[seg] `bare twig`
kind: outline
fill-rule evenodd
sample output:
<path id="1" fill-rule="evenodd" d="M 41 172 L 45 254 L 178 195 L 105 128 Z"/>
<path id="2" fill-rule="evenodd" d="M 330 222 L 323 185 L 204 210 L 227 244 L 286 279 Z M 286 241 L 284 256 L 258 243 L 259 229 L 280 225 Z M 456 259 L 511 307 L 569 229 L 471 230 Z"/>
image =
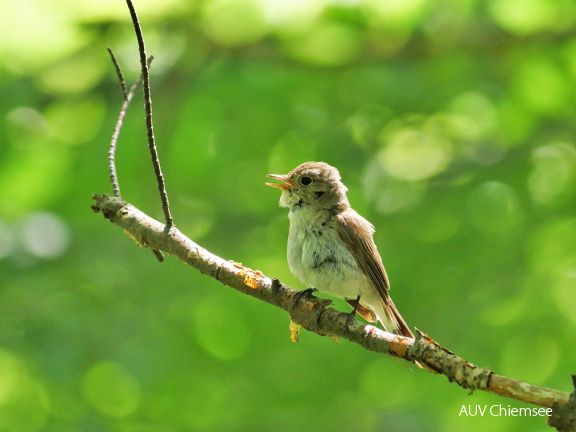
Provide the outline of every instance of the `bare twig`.
<path id="1" fill-rule="evenodd" d="M 108 165 L 110 178 L 113 192 L 115 197 L 120 197 L 121 195 L 115 162 L 115 155 L 119 136 L 124 120 L 130 100 L 127 93 L 125 82 L 121 69 L 110 47 L 107 47 L 116 71 L 116 73 L 121 85 L 123 96 L 123 102 L 115 128 L 112 137 L 109 149 L 108 158 Z"/>
<path id="2" fill-rule="evenodd" d="M 127 93 L 126 86 L 120 66 L 115 57 L 110 47 L 108 47 L 108 51 L 112 59 L 118 78 L 120 82 L 123 94 L 123 102 L 115 128 L 112 137 L 109 149 L 108 160 L 109 173 L 114 196 L 119 197 L 121 196 L 116 167 L 115 162 L 115 157 L 119 136 L 128 107 L 134 95 L 136 89 L 142 80 L 142 75 L 140 75 L 136 82 L 135 82 Z M 150 65 L 153 59 L 152 55 L 148 60 L 147 64 Z"/>
<path id="3" fill-rule="evenodd" d="M 128 97 L 127 90 L 124 78 L 119 64 L 116 59 L 115 55 L 110 47 L 107 47 L 110 56 L 114 66 L 118 79 L 120 83 L 123 95 L 123 101 L 127 100 Z"/>
<path id="4" fill-rule="evenodd" d="M 169 230 L 173 225 L 173 219 L 170 212 L 168 198 L 165 186 L 164 178 L 161 169 L 154 137 L 152 115 L 152 105 L 149 75 L 149 70 L 147 62 L 147 58 L 143 36 L 136 12 L 131 0 L 126 0 L 129 8 L 139 47 L 140 59 L 143 81 L 146 117 L 148 144 L 150 154 L 156 178 L 166 223 L 166 229 Z"/>
<path id="5" fill-rule="evenodd" d="M 327 301 L 309 295 L 294 298 L 298 291 L 264 275 L 232 261 L 226 261 L 203 248 L 174 228 L 166 235 L 165 226 L 119 198 L 95 195 L 93 210 L 102 212 L 107 219 L 123 228 L 140 245 L 167 252 L 227 286 L 283 309 L 289 313 L 293 322 L 314 333 L 335 338 L 344 338 L 368 350 L 389 355 L 425 365 L 427 370 L 442 374 L 465 389 L 485 391 L 548 408 L 565 405 L 571 396 L 567 393 L 534 385 L 498 375 L 487 368 L 480 368 L 456 355 L 418 330 L 416 340 L 386 332 L 374 326 L 355 321 L 347 327 L 346 322 L 349 315 L 327 307 Z"/>

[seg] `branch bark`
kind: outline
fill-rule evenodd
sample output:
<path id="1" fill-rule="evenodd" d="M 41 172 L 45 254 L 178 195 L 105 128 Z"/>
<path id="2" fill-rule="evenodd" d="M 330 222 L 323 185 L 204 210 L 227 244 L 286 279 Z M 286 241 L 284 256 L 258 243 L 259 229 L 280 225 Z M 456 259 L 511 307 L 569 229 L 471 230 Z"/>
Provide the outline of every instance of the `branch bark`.
<path id="1" fill-rule="evenodd" d="M 345 325 L 348 315 L 328 307 L 329 300 L 319 299 L 311 295 L 300 296 L 298 291 L 264 275 L 259 271 L 251 269 L 213 254 L 188 238 L 174 227 L 167 233 L 165 226 L 119 198 L 106 195 L 94 195 L 95 204 L 91 207 L 97 212 L 102 212 L 105 218 L 122 228 L 140 246 L 163 251 L 178 258 L 203 273 L 241 292 L 271 304 L 288 312 L 293 322 L 314 333 L 336 339 L 344 338 L 368 350 L 397 357 L 424 365 L 428 370 L 445 375 L 450 382 L 455 382 L 465 389 L 485 391 L 548 408 L 565 406 L 571 397 L 568 393 L 542 387 L 498 375 L 487 368 L 480 368 L 456 355 L 418 330 L 415 340 L 386 332 L 374 326 L 355 321 L 350 326 Z"/>

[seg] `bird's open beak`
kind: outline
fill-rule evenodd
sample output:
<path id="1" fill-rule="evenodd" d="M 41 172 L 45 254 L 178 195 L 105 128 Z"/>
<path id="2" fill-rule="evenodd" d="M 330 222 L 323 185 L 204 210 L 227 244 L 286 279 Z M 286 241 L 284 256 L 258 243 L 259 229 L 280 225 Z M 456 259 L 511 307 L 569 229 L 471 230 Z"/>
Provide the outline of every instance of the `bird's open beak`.
<path id="1" fill-rule="evenodd" d="M 273 187 L 279 188 L 283 190 L 288 190 L 294 187 L 294 183 L 292 181 L 288 180 L 286 175 L 285 175 L 268 174 L 267 177 L 269 177 L 277 179 L 285 183 L 284 184 L 270 183 L 266 183 L 266 185 Z"/>

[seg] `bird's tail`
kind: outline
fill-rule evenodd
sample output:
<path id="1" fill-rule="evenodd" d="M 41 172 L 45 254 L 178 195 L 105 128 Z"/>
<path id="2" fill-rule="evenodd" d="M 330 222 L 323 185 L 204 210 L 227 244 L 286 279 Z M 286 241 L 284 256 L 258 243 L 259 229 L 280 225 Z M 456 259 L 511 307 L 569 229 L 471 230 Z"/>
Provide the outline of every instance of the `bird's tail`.
<path id="1" fill-rule="evenodd" d="M 414 335 L 400 314 L 389 295 L 386 302 L 382 301 L 382 311 L 374 311 L 377 317 L 387 331 L 391 330 L 396 334 L 414 339 Z M 422 369 L 425 369 L 431 372 L 436 373 L 436 371 L 417 361 L 413 361 L 415 365 Z"/>
<path id="2" fill-rule="evenodd" d="M 387 330 L 402 336 L 414 338 L 414 335 L 400 314 L 391 298 L 388 295 L 386 301 L 382 301 L 382 311 L 375 311 L 377 317 L 384 327 Z"/>

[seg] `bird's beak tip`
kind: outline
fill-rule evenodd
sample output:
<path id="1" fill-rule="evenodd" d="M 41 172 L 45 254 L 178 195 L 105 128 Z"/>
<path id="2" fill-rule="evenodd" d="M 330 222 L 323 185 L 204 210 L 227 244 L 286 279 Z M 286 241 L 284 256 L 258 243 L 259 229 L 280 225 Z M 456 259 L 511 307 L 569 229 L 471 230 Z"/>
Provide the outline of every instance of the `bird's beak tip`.
<path id="1" fill-rule="evenodd" d="M 269 174 L 266 176 L 269 177 L 277 179 L 283 182 L 285 184 L 271 183 L 264 183 L 267 185 L 273 187 L 279 188 L 283 190 L 287 190 L 291 189 L 294 185 L 293 181 L 288 180 L 286 176 L 285 175 Z"/>

